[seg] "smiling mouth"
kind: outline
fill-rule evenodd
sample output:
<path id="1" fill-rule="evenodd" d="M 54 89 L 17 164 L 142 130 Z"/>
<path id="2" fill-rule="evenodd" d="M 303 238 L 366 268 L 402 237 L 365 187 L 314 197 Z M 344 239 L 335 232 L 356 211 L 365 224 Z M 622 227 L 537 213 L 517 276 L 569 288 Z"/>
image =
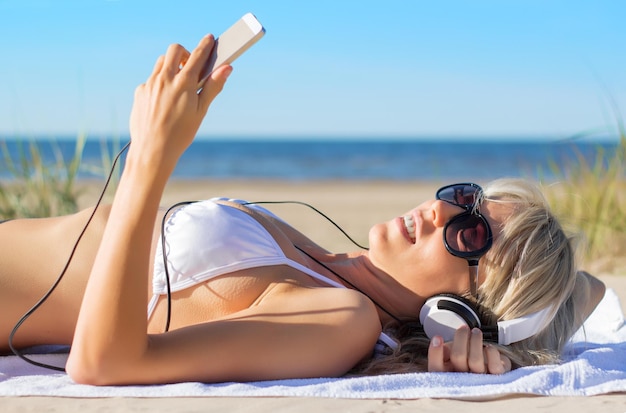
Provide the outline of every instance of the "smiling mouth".
<path id="1" fill-rule="evenodd" d="M 407 215 L 408 216 L 403 216 L 403 219 L 404 225 L 406 229 L 410 239 L 414 244 L 416 240 L 415 233 L 416 235 L 416 225 L 413 216 Z"/>

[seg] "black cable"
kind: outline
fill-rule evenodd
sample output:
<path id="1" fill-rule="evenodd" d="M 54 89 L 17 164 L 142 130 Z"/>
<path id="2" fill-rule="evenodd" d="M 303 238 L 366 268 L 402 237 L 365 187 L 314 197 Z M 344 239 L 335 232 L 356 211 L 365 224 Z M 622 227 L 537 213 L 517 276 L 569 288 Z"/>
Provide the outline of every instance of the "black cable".
<path id="1" fill-rule="evenodd" d="M 350 241 L 356 246 L 364 250 L 368 250 L 368 248 L 363 246 L 358 243 L 348 235 L 346 231 L 344 230 L 327 215 L 311 205 L 307 203 L 299 201 L 261 201 L 257 202 L 246 202 L 242 205 L 259 204 L 296 204 L 305 206 L 311 209 L 316 212 L 323 217 L 329 222 L 333 225 L 346 236 L 349 241 Z"/>
<path id="2" fill-rule="evenodd" d="M 168 332 L 170 327 L 171 315 L 172 300 L 171 295 L 171 285 L 168 267 L 167 257 L 166 253 L 165 226 L 166 220 L 169 213 L 174 209 L 180 206 L 185 205 L 191 204 L 198 201 L 184 201 L 175 204 L 169 207 L 165 213 L 162 219 L 161 224 L 161 237 L 162 251 L 164 270 L 166 280 L 167 298 L 167 307 L 166 322 L 164 330 L 166 332 Z"/>
<path id="3" fill-rule="evenodd" d="M 399 323 L 401 323 L 400 319 L 393 314 L 368 295 L 361 290 L 355 285 L 346 279 L 331 268 L 305 251 L 297 245 L 293 244 L 296 249 L 297 249 L 306 255 L 311 259 L 323 267 L 356 290 L 362 293 L 384 312 L 387 314 Z"/>
<path id="4" fill-rule="evenodd" d="M 356 246 L 364 250 L 370 250 L 366 247 L 362 246 L 349 236 L 345 230 L 344 230 L 328 216 L 313 206 L 307 203 L 299 201 L 260 201 L 258 202 L 246 202 L 242 205 L 259 204 L 296 204 L 305 206 L 316 212 L 337 228 L 343 234 Z M 399 323 L 401 322 L 397 317 L 361 290 L 355 285 L 346 279 L 321 261 L 317 259 L 297 245 L 293 244 L 295 248 L 300 251 L 318 264 L 323 267 L 343 281 L 354 289 L 360 292 L 370 299 L 375 305 Z"/>
<path id="5" fill-rule="evenodd" d="M 17 331 L 26 320 L 45 302 L 56 288 L 62 279 L 68 269 L 80 241 L 84 235 L 96 212 L 103 198 L 111 179 L 117 163 L 120 157 L 126 149 L 131 145 L 129 141 L 118 153 L 114 159 L 112 166 L 103 188 L 90 216 L 78 237 L 73 247 L 66 263 L 64 267 L 51 287 L 30 310 L 28 310 L 16 324 L 10 334 L 8 342 L 10 348 L 14 355 L 33 365 L 57 371 L 65 372 L 65 368 L 49 365 L 30 359 L 24 355 L 21 351 L 14 347 L 13 343 L 14 337 Z"/>

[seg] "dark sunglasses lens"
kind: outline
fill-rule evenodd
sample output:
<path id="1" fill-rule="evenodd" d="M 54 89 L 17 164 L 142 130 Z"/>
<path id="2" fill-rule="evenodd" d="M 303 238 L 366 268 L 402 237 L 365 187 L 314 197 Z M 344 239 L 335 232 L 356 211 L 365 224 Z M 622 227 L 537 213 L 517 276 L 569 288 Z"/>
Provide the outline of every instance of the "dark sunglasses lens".
<path id="1" fill-rule="evenodd" d="M 482 252 L 490 246 L 491 240 L 490 230 L 484 218 L 477 215 L 469 214 L 462 214 L 453 218 L 447 225 L 445 231 L 445 239 L 449 250 L 462 256 L 468 256 L 472 253 Z"/>
<path id="2" fill-rule="evenodd" d="M 453 185 L 442 188 L 437 192 L 437 198 L 444 201 L 457 205 L 464 206 L 473 206 L 480 191 L 480 187 L 464 184 L 460 184 L 458 185 Z"/>

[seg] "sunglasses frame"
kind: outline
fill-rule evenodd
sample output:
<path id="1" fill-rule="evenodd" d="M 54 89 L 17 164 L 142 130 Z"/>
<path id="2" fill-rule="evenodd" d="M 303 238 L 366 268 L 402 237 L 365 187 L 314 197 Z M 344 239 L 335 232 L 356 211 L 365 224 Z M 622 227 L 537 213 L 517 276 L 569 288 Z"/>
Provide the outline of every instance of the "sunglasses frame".
<path id="1" fill-rule="evenodd" d="M 443 234 L 443 243 L 449 253 L 454 256 L 467 260 L 470 271 L 470 288 L 472 295 L 476 296 L 476 292 L 478 281 L 478 264 L 479 260 L 491 247 L 493 243 L 493 235 L 490 224 L 485 217 L 479 212 L 478 207 L 482 197 L 482 189 L 479 185 L 472 183 L 456 183 L 458 184 L 447 185 L 436 191 L 436 199 L 463 208 L 465 211 L 453 217 L 444 225 Z M 486 245 L 475 251 L 464 252 L 456 250 L 449 245 L 446 235 L 450 225 L 471 216 L 479 217 L 487 229 L 487 236 Z M 473 188 L 478 195 L 474 197 L 472 204 L 461 204 L 441 197 L 441 193 L 448 189 L 457 187 L 468 187 Z"/>

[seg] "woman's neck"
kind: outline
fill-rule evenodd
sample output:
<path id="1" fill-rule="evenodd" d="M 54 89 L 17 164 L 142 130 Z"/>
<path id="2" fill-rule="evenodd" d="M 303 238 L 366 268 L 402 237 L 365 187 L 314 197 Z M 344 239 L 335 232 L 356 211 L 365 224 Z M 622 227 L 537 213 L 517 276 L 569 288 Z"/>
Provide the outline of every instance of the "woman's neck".
<path id="1" fill-rule="evenodd" d="M 333 279 L 347 287 L 361 292 L 373 301 L 377 307 L 382 324 L 395 320 L 397 321 L 411 317 L 417 318 L 419 309 L 423 303 L 418 297 L 399 283 L 391 276 L 375 267 L 369 259 L 367 251 L 361 251 L 350 253 L 336 254 L 304 252 L 312 262 L 312 266 L 317 271 Z"/>

